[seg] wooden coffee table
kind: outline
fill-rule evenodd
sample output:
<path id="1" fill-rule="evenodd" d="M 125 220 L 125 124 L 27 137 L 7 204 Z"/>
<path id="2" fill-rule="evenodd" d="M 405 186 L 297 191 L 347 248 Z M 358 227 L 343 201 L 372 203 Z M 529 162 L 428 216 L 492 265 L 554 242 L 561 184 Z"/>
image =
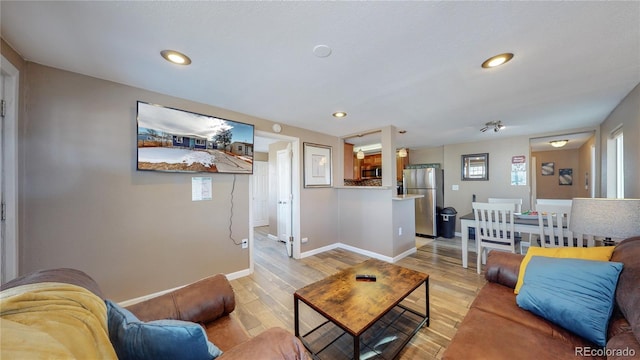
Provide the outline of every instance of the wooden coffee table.
<path id="1" fill-rule="evenodd" d="M 294 294 L 294 312 L 295 334 L 317 358 L 322 356 L 334 359 L 338 350 L 330 349 L 351 340 L 342 336 L 349 334 L 353 339 L 353 359 L 374 357 L 381 358 L 394 358 L 422 326 L 429 326 L 429 275 L 375 259 L 371 259 L 297 290 Z M 327 320 L 301 336 L 300 331 L 299 302 L 301 301 Z M 425 283 L 426 299 L 423 313 L 413 304 L 414 310 L 402 301 L 419 288 Z M 356 274 L 373 274 L 378 279 L 374 282 L 356 281 Z"/>

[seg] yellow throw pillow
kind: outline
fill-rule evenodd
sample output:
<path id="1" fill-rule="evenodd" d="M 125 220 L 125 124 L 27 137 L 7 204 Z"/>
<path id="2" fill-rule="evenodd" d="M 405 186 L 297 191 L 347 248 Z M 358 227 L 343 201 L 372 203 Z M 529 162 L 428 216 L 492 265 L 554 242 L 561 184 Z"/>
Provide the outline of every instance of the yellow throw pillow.
<path id="1" fill-rule="evenodd" d="M 518 294 L 522 286 L 527 265 L 533 256 L 539 256 L 555 258 L 567 258 L 591 260 L 609 261 L 616 246 L 600 246 L 598 247 L 558 247 L 552 248 L 530 247 L 520 266 L 519 274 L 514 293 Z"/>

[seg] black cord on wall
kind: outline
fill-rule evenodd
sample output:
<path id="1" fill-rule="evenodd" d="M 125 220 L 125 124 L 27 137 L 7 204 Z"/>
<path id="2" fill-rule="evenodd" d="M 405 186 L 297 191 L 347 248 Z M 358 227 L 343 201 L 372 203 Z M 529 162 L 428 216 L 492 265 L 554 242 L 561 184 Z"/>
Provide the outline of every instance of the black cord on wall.
<path id="1" fill-rule="evenodd" d="M 232 231 L 233 219 L 233 215 L 234 201 L 233 203 L 236 180 L 236 176 L 234 173 L 233 178 L 232 188 L 230 196 L 230 205 L 231 205 L 230 209 L 229 226 L 228 228 L 229 232 L 229 239 L 237 246 L 239 246 L 243 243 L 238 243 L 233 237 Z"/>

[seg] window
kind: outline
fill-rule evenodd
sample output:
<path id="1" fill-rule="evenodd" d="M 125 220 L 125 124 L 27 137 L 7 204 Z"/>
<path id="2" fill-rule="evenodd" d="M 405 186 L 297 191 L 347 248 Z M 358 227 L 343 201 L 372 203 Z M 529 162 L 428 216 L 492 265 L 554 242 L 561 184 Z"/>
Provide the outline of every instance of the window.
<path id="1" fill-rule="evenodd" d="M 623 135 L 621 130 L 614 138 L 615 143 L 616 161 L 615 159 L 616 173 L 616 198 L 624 198 L 624 162 L 623 139 Z"/>
<path id="2" fill-rule="evenodd" d="M 623 134 L 622 127 L 618 127 L 616 130 L 612 131 L 607 144 L 607 198 L 624 198 L 624 157 Z"/>
<path id="3" fill-rule="evenodd" d="M 182 144 L 183 142 L 183 137 L 181 136 L 176 136 L 175 139 L 175 143 L 178 144 Z"/>
<path id="4" fill-rule="evenodd" d="M 199 146 L 204 146 L 205 144 L 205 140 L 200 139 L 196 139 L 195 142 L 196 145 Z"/>

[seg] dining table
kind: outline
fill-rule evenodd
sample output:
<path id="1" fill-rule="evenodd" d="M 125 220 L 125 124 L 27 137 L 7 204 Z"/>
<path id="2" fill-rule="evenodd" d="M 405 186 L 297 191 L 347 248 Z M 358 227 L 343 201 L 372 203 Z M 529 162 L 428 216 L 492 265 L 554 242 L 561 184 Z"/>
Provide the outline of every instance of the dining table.
<path id="1" fill-rule="evenodd" d="M 468 256 L 469 250 L 468 246 L 469 240 L 469 228 L 475 228 L 475 216 L 473 212 L 470 212 L 460 218 L 461 226 L 462 252 L 462 264 L 463 268 L 468 268 Z M 514 232 L 517 232 L 531 234 L 539 234 L 540 232 L 539 224 L 537 216 L 520 216 L 516 215 L 514 218 Z M 588 241 L 587 247 L 595 246 L 592 236 Z M 572 237 L 571 233 L 567 228 L 565 235 L 567 237 Z"/>

